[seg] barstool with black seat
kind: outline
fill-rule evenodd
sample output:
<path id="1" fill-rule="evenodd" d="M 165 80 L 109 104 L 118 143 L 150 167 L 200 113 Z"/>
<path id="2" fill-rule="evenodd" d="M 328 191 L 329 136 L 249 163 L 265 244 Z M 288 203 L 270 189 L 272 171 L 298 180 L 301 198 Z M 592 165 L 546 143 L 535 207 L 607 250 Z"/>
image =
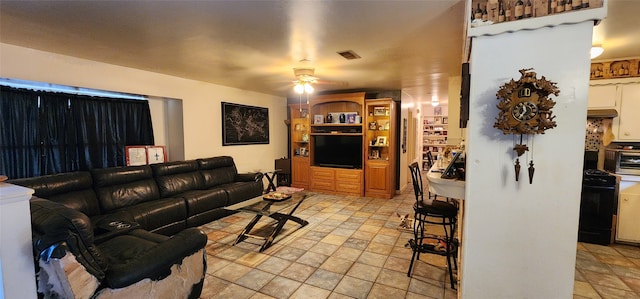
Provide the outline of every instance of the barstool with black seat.
<path id="1" fill-rule="evenodd" d="M 454 236 L 457 226 L 457 222 L 458 206 L 452 203 L 433 199 L 424 200 L 423 195 L 423 185 L 421 172 L 418 163 L 414 162 L 409 166 L 411 173 L 415 197 L 416 201 L 414 205 L 414 228 L 413 226 L 414 239 L 409 240 L 409 244 L 413 252 L 407 275 L 411 278 L 411 274 L 415 260 L 420 258 L 421 253 L 435 254 L 445 256 L 447 260 L 447 267 L 451 284 L 451 288 L 455 290 L 455 284 L 452 267 L 457 271 L 457 253 L 458 243 Z M 442 225 L 444 232 L 444 236 L 425 233 L 425 226 L 428 224 Z M 424 242 L 431 239 L 432 243 Z"/>

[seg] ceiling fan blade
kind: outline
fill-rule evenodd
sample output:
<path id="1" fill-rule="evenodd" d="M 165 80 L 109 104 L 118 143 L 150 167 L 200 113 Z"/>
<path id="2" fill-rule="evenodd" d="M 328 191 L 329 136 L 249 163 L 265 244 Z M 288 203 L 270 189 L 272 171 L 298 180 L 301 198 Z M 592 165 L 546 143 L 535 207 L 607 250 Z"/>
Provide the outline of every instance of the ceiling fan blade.
<path id="1" fill-rule="evenodd" d="M 322 80 L 316 80 L 316 84 L 323 85 L 329 85 L 344 86 L 348 86 L 348 82 L 344 81 L 340 81 Z"/>

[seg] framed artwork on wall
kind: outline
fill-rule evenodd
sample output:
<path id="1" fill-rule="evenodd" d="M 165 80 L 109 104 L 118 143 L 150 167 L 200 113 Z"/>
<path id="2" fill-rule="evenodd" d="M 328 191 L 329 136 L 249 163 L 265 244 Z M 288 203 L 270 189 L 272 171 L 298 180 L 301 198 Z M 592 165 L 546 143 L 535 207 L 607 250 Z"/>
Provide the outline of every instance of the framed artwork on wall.
<path id="1" fill-rule="evenodd" d="M 225 102 L 222 102 L 222 146 L 235 145 L 260 144 L 269 144 L 269 123 L 268 108 L 244 105 Z"/>

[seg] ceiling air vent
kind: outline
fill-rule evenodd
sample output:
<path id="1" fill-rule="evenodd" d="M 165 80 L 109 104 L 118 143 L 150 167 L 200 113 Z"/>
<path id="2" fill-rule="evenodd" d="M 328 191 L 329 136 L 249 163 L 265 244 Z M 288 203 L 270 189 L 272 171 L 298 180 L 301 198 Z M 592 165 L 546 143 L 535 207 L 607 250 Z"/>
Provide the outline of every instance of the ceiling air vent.
<path id="1" fill-rule="evenodd" d="M 353 51 L 351 50 L 346 50 L 348 51 L 344 51 L 336 52 L 343 57 L 348 60 L 358 59 L 361 58 L 360 56 Z"/>

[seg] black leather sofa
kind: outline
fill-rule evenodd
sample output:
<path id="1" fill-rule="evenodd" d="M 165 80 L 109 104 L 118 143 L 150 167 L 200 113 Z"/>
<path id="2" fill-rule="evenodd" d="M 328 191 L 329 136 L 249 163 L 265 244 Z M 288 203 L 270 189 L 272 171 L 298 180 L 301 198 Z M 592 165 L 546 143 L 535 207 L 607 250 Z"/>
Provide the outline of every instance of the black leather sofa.
<path id="1" fill-rule="evenodd" d="M 124 294 L 137 297 L 163 293 L 169 297 L 198 298 L 205 276 L 206 236 L 195 227 L 228 215 L 224 207 L 262 195 L 262 173 L 239 174 L 232 157 L 222 156 L 202 159 L 141 166 L 116 167 L 12 180 L 8 182 L 36 190 L 31 202 L 32 224 L 35 254 L 41 269 L 38 279 L 40 292 L 53 297 L 78 296 L 78 292 L 88 292 L 94 298 L 120 297 Z M 96 281 L 94 288 L 69 276 L 64 266 L 76 262 Z M 174 287 L 174 283 L 185 285 L 185 275 L 192 278 L 193 287 L 187 291 Z M 200 273 L 185 273 L 187 267 L 173 267 L 188 262 Z M 67 273 L 66 277 L 51 279 L 57 273 Z M 51 266 L 51 259 L 58 261 L 59 266 Z M 81 285 L 60 291 L 65 286 Z M 72 261 L 59 262 L 65 256 Z M 193 277 L 200 277 L 201 281 L 194 281 Z"/>

